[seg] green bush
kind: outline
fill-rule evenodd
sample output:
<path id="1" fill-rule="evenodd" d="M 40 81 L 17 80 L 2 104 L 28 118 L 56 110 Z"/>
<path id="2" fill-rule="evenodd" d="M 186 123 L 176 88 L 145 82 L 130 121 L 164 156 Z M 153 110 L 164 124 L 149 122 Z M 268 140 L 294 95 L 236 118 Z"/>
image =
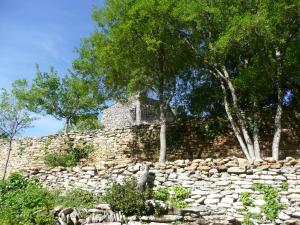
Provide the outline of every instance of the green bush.
<path id="1" fill-rule="evenodd" d="M 90 192 L 84 190 L 78 189 L 74 189 L 68 191 L 63 195 L 60 196 L 58 202 L 57 200 L 57 204 L 67 207 L 80 207 L 89 208 L 94 206 L 94 204 L 99 202 L 100 200 L 101 199 L 97 196 L 95 196 Z"/>
<path id="2" fill-rule="evenodd" d="M 172 204 L 173 205 L 178 208 L 185 208 L 189 206 L 184 200 L 190 197 L 190 190 L 181 186 L 182 185 L 175 185 L 173 188 L 173 195 L 171 195 L 171 199 L 170 200 Z"/>
<path id="3" fill-rule="evenodd" d="M 73 154 L 66 152 L 52 152 L 54 153 L 49 153 L 44 156 L 44 161 L 46 165 L 46 166 L 51 167 L 55 167 L 59 166 L 68 167 L 75 166 L 77 163 Z"/>
<path id="4" fill-rule="evenodd" d="M 113 211 L 118 211 L 122 212 L 125 216 L 138 215 L 142 215 L 146 213 L 146 202 L 150 197 L 150 192 L 148 188 L 144 190 L 137 190 L 136 187 L 137 183 L 135 179 L 129 179 L 124 181 L 124 184 L 121 184 L 114 182 L 111 188 L 107 190 L 103 198 L 104 201 L 109 204 Z"/>
<path id="5" fill-rule="evenodd" d="M 172 204 L 174 206 L 178 208 L 185 208 L 189 206 L 184 200 L 190 197 L 190 190 L 181 186 L 182 185 L 175 185 L 170 192 L 170 190 L 168 188 L 164 187 L 157 188 L 159 189 L 153 193 L 153 196 L 155 200 L 159 200 L 164 202 L 168 202 Z"/>
<path id="6" fill-rule="evenodd" d="M 93 146 L 91 145 L 87 145 L 81 148 L 77 147 L 71 148 L 71 150 L 67 152 L 57 152 L 49 153 L 44 156 L 44 161 L 47 167 L 55 167 L 59 166 L 68 167 L 76 166 L 80 161 L 82 159 L 87 157 L 93 150 Z"/>
<path id="7" fill-rule="evenodd" d="M 82 148 L 77 148 L 79 147 L 72 148 L 71 152 L 70 152 L 74 157 L 75 161 L 78 162 L 82 159 L 85 158 L 89 157 L 88 156 L 94 149 L 93 145 L 86 145 Z"/>
<path id="8" fill-rule="evenodd" d="M 49 225 L 54 223 L 54 218 L 50 211 L 54 205 L 54 196 L 52 195 L 35 180 L 30 180 L 23 177 L 19 174 L 13 174 L 6 180 L 0 182 L 0 225 L 33 225 L 37 224 L 42 225 Z"/>
<path id="9" fill-rule="evenodd" d="M 163 187 L 158 188 L 153 194 L 153 197 L 155 200 L 159 200 L 165 202 L 167 202 L 169 200 L 170 196 L 168 189 L 169 188 Z"/>

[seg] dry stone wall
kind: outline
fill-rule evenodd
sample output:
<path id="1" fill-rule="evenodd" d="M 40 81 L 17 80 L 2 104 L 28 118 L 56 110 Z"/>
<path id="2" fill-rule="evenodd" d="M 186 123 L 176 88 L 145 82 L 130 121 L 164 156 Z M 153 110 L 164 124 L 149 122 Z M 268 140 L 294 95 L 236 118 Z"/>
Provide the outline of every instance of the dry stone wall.
<path id="1" fill-rule="evenodd" d="M 292 158 L 288 158 L 282 161 L 275 161 L 269 160 L 261 162 L 254 162 L 250 163 L 244 159 L 236 158 L 216 159 L 206 158 L 208 159 L 184 160 L 179 160 L 163 164 L 147 162 L 150 167 L 150 172 L 155 178 L 154 183 L 155 185 L 154 190 L 162 186 L 170 188 L 175 185 L 179 184 L 191 190 L 191 197 L 185 201 L 189 202 L 190 208 L 185 211 L 193 212 L 207 220 L 215 223 L 219 222 L 223 224 L 233 219 L 242 220 L 243 216 L 241 211 L 242 205 L 240 199 L 241 193 L 248 192 L 252 194 L 254 199 L 254 206 L 250 208 L 251 212 L 261 213 L 261 206 L 266 203 L 261 194 L 253 189 L 253 184 L 258 182 L 264 184 L 269 184 L 280 191 L 279 201 L 287 207 L 281 210 L 276 221 L 277 224 L 292 224 L 300 219 L 300 160 L 296 160 Z M 36 177 L 46 186 L 51 189 L 59 188 L 65 190 L 76 188 L 80 188 L 97 193 L 104 193 L 106 189 L 110 187 L 113 180 L 121 182 L 124 178 L 139 177 L 143 169 L 143 163 L 133 163 L 128 161 L 121 164 L 114 164 L 107 162 L 97 166 L 67 168 L 57 168 L 45 170 L 31 169 L 22 172 L 28 177 Z M 272 224 L 266 222 L 263 224 Z"/>
<path id="2" fill-rule="evenodd" d="M 102 162 L 119 162 L 128 159 L 133 159 L 139 161 L 143 160 L 154 161 L 158 161 L 159 145 L 159 126 L 155 125 L 142 125 L 118 129 L 108 129 L 85 132 L 70 132 L 67 137 L 63 135 L 55 135 L 37 138 L 21 138 L 14 141 L 12 153 L 8 168 L 9 172 L 25 168 L 46 168 L 43 159 L 45 154 L 52 152 L 65 151 L 69 149 L 71 145 L 76 146 L 83 146 L 87 144 L 94 146 L 94 150 L 90 155 L 86 162 L 82 162 L 86 165 L 93 165 L 102 164 Z M 242 153 L 234 136 L 230 133 L 220 136 L 208 141 L 203 139 L 198 128 L 201 127 L 201 123 L 190 122 L 192 123 L 181 125 L 169 125 L 167 132 L 167 141 L 168 145 L 167 158 L 170 162 L 179 159 L 218 158 L 223 158 L 231 156 L 243 157 Z M 299 137 L 289 135 L 287 131 L 283 131 L 282 138 L 281 152 L 282 154 L 281 158 L 288 156 L 292 156 L 296 158 L 300 157 L 300 144 Z M 8 143 L 4 140 L 0 140 L 0 173 L 2 173 L 3 167 L 7 154 Z M 271 148 L 266 141 L 262 148 L 265 155 L 269 154 L 267 150 Z"/>

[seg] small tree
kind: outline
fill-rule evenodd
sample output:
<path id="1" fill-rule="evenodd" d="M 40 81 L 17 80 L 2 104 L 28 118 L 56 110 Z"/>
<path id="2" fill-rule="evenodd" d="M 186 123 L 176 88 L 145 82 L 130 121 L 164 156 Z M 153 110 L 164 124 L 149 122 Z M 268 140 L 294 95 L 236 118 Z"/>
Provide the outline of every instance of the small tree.
<path id="1" fill-rule="evenodd" d="M 28 128 L 34 119 L 29 115 L 28 111 L 26 111 L 24 106 L 21 102 L 17 100 L 14 94 L 10 93 L 3 88 L 0 94 L 0 128 L 1 136 L 7 139 L 9 144 L 8 149 L 7 157 L 4 164 L 3 176 L 2 179 L 4 180 L 6 176 L 9 161 L 12 149 L 12 142 L 16 135 L 20 133 L 24 129 Z"/>
<path id="2" fill-rule="evenodd" d="M 24 102 L 27 109 L 33 112 L 46 114 L 54 116 L 57 120 L 65 119 L 64 133 L 66 133 L 70 125 L 77 123 L 80 119 L 91 119 L 98 115 L 98 111 L 103 100 L 98 91 L 93 91 L 98 89 L 93 88 L 96 84 L 89 82 L 74 74 L 70 76 L 65 76 L 61 78 L 53 68 L 49 72 L 41 72 L 37 66 L 37 71 L 36 76 L 31 85 L 28 85 L 27 80 L 17 80 L 14 84 L 14 90 L 16 93 L 17 98 Z"/>

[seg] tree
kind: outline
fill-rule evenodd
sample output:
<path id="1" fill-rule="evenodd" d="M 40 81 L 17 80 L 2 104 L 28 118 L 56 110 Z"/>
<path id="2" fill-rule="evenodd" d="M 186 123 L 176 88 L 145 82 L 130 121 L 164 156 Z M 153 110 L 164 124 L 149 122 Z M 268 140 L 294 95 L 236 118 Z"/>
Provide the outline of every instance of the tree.
<path id="1" fill-rule="evenodd" d="M 192 1 L 188 2 L 182 1 L 177 11 L 179 16 L 186 21 L 190 21 L 189 32 L 198 39 L 191 47 L 201 55 L 203 60 L 199 63 L 202 70 L 204 69 L 218 80 L 223 92 L 224 104 L 227 115 L 236 136 L 245 155 L 249 159 L 260 159 L 259 134 L 260 112 L 263 106 L 272 107 L 276 106 L 276 110 L 274 122 L 274 134 L 272 148 L 272 155 L 274 159 L 278 159 L 283 101 L 285 95 L 284 84 L 284 79 L 288 74 L 284 64 L 292 61 L 285 53 L 295 42 L 299 42 L 299 1 L 293 1 L 281 0 L 276 2 L 269 0 L 260 1 L 234 2 L 220 0 L 218 1 Z M 277 96 L 273 104 L 266 100 L 273 94 Z"/>
<path id="2" fill-rule="evenodd" d="M 28 111 L 26 111 L 24 106 L 21 102 L 17 100 L 13 93 L 9 92 L 2 88 L 0 95 L 0 127 L 1 137 L 8 140 L 8 148 L 7 157 L 4 164 L 2 180 L 5 179 L 12 149 L 12 143 L 15 136 L 25 129 L 28 128 L 34 119 L 34 118 L 30 116 Z"/>
<path id="3" fill-rule="evenodd" d="M 160 125 L 160 153 L 159 162 L 165 162 L 166 158 L 166 111 L 176 93 L 178 82 L 184 71 L 188 70 L 192 62 L 192 57 L 193 53 L 190 49 L 188 44 L 183 37 L 187 35 L 180 21 L 172 13 L 174 8 L 176 7 L 177 1 L 162 0 L 163 1 L 151 0 L 108 0 L 103 8 L 94 8 L 93 17 L 98 24 L 98 28 L 90 37 L 85 39 L 80 49 L 78 49 L 79 57 L 73 64 L 75 71 L 99 82 L 104 85 L 107 95 L 115 99 L 125 98 L 130 95 L 142 92 L 150 91 L 155 98 L 159 101 Z"/>
<path id="4" fill-rule="evenodd" d="M 50 72 L 40 72 L 39 68 L 37 68 L 36 76 L 31 85 L 28 84 L 26 80 L 17 80 L 14 84 L 14 90 L 19 100 L 23 101 L 28 109 L 33 112 L 46 114 L 54 116 L 57 120 L 65 119 L 64 131 L 66 133 L 70 125 L 78 123 L 81 119 L 90 120 L 96 117 L 103 101 L 102 95 L 99 93 L 95 87 L 96 84 L 86 81 L 79 76 L 71 73 L 70 76 L 59 77 L 56 71 L 52 68 Z"/>

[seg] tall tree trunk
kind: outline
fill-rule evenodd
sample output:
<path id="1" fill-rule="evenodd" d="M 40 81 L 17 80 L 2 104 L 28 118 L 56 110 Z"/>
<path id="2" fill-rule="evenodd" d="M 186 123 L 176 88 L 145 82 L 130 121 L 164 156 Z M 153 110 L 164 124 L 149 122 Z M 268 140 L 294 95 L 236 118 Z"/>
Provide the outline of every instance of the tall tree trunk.
<path id="1" fill-rule="evenodd" d="M 140 125 L 141 123 L 141 104 L 140 99 L 140 95 L 139 93 L 137 98 L 136 105 L 136 125 Z"/>
<path id="2" fill-rule="evenodd" d="M 228 102 L 226 89 L 224 85 L 223 81 L 221 81 L 221 86 L 223 93 L 224 102 L 225 110 L 227 114 L 227 116 L 230 122 L 233 129 L 235 135 L 238 140 L 239 143 L 241 147 L 243 152 L 248 160 L 252 159 L 251 158 L 250 156 L 246 145 L 238 127 L 235 120 L 232 115 L 229 107 L 229 103 Z"/>
<path id="3" fill-rule="evenodd" d="M 255 159 L 257 160 L 261 160 L 261 154 L 259 142 L 259 126 L 258 128 L 259 119 L 257 103 L 257 101 L 255 101 L 254 104 L 253 124 L 253 137 L 254 149 Z"/>
<path id="4" fill-rule="evenodd" d="M 241 110 L 239 106 L 238 107 L 238 102 L 234 86 L 233 85 L 229 78 L 229 75 L 226 69 L 224 68 L 223 67 L 224 78 L 225 76 L 225 81 L 231 94 L 233 104 L 240 127 L 244 139 L 246 143 L 249 154 L 251 158 L 251 159 L 255 159 L 254 148 L 253 143 L 251 139 L 247 130 L 246 125 L 245 119 Z"/>
<path id="5" fill-rule="evenodd" d="M 9 141 L 9 145 L 7 157 L 4 165 L 4 168 L 2 180 L 4 180 L 6 177 L 8 166 L 9 161 L 11 153 L 12 147 L 12 140 L 10 137 Z"/>
<path id="6" fill-rule="evenodd" d="M 166 112 L 165 107 L 163 102 L 161 102 L 160 105 L 160 153 L 159 162 L 164 163 L 166 160 Z"/>
<path id="7" fill-rule="evenodd" d="M 276 160 L 280 159 L 279 158 L 279 147 L 281 136 L 281 121 L 283 109 L 282 110 L 283 98 L 283 91 L 281 85 L 281 79 L 283 71 L 282 59 L 282 55 L 280 51 L 276 48 L 276 59 L 277 63 L 276 76 L 277 96 L 277 106 L 275 118 L 274 123 L 274 129 L 275 127 L 272 145 L 272 157 Z"/>

